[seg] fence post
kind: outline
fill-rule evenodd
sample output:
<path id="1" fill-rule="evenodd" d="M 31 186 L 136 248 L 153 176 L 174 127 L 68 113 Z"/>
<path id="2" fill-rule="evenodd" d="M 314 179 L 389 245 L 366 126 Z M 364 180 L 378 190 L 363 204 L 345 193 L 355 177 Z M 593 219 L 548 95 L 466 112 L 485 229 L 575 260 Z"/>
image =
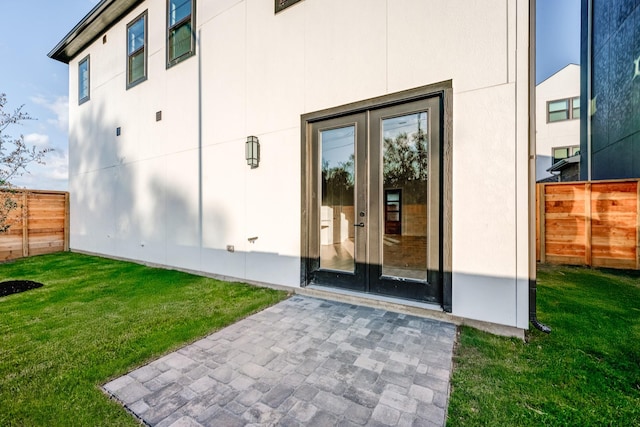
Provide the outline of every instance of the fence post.
<path id="1" fill-rule="evenodd" d="M 536 183 L 535 188 L 535 234 L 536 244 L 535 248 L 536 252 L 535 254 L 537 263 L 540 261 L 540 217 L 539 213 L 540 209 L 539 203 L 540 205 L 539 194 L 539 188 L 540 184 Z"/>
<path id="2" fill-rule="evenodd" d="M 585 225 L 585 264 L 591 267 L 592 263 L 592 199 L 591 182 L 585 182 L 585 191 L 584 195 L 585 199 L 585 219 L 584 217 Z"/>
<path id="3" fill-rule="evenodd" d="M 65 214 L 64 227 L 64 251 L 68 252 L 70 249 L 70 197 L 68 191 L 65 195 L 65 211 L 64 216 Z"/>
<path id="4" fill-rule="evenodd" d="M 26 191 L 22 191 L 21 205 L 22 221 L 22 241 L 23 257 L 27 257 L 29 254 L 28 216 L 28 196 Z"/>
<path id="5" fill-rule="evenodd" d="M 539 259 L 541 263 L 546 263 L 546 238 L 545 227 L 546 219 L 545 194 L 545 190 L 546 184 L 540 184 L 537 186 L 538 194 L 538 207 L 539 227 Z"/>
<path id="6" fill-rule="evenodd" d="M 640 180 L 636 180 L 636 239 L 636 269 L 640 271 Z"/>

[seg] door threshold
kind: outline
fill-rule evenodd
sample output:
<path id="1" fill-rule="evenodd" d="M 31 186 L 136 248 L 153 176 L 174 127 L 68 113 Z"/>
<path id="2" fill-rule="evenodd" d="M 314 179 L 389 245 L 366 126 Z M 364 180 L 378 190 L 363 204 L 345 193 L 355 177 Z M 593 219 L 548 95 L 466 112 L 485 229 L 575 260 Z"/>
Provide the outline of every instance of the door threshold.
<path id="1" fill-rule="evenodd" d="M 309 296 L 341 302 L 360 305 L 428 318 L 433 318 L 453 323 L 450 318 L 449 314 L 444 312 L 441 306 L 437 304 L 392 297 L 376 294 L 359 292 L 338 288 L 315 285 L 310 285 L 306 287 L 296 289 L 296 293 Z"/>

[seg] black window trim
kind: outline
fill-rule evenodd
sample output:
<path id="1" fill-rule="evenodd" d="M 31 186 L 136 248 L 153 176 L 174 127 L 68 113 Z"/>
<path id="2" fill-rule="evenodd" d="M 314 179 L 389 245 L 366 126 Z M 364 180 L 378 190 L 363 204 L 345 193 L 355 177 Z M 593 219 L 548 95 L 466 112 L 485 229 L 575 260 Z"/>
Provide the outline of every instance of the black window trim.
<path id="1" fill-rule="evenodd" d="M 90 68 L 91 68 L 90 63 L 90 54 L 88 54 L 78 62 L 78 106 L 90 100 L 91 73 Z M 80 70 L 82 66 L 86 61 L 87 67 L 87 92 L 86 96 L 81 98 L 81 92 L 82 82 Z"/>
<path id="2" fill-rule="evenodd" d="M 196 54 L 195 24 L 196 20 L 196 0 L 191 0 L 191 11 L 190 15 L 177 22 L 172 27 L 170 24 L 170 4 L 171 0 L 166 0 L 166 38 L 165 36 L 166 44 L 166 68 L 168 69 L 189 58 Z M 188 22 L 191 22 L 191 49 L 186 53 L 174 59 L 170 59 L 169 55 L 170 47 L 170 37 L 171 31 L 184 25 Z"/>
<path id="3" fill-rule="evenodd" d="M 302 0 L 275 0 L 275 11 L 274 13 L 276 14 Z"/>
<path id="4" fill-rule="evenodd" d="M 126 56 L 126 88 L 127 90 L 147 80 L 148 78 L 148 50 L 147 46 L 148 42 L 148 10 L 147 9 L 127 24 L 126 31 L 126 50 L 125 48 Z M 144 19 L 144 41 L 143 46 L 130 54 L 129 51 L 129 29 L 141 19 Z M 142 50 L 144 51 L 144 76 L 134 81 L 129 81 L 130 75 L 130 58 Z"/>

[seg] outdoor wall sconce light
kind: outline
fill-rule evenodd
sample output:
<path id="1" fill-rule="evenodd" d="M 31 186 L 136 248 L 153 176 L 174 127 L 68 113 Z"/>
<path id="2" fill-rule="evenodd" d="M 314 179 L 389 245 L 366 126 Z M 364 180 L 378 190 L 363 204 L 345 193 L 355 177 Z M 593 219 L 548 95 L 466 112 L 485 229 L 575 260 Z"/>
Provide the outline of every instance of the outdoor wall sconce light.
<path id="1" fill-rule="evenodd" d="M 260 147 L 258 137 L 254 136 L 248 136 L 245 147 L 245 155 L 248 165 L 253 169 L 258 167 L 260 158 Z"/>

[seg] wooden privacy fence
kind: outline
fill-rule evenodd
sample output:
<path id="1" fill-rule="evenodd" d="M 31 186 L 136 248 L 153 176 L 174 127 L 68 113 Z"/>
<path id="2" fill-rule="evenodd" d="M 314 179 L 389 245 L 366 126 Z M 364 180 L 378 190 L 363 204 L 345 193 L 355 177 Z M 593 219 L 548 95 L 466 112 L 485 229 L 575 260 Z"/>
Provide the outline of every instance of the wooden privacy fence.
<path id="1" fill-rule="evenodd" d="M 640 217 L 640 187 L 638 179 L 627 180 L 557 183 L 537 184 L 536 247 L 537 260 L 541 262 L 629 269 L 640 269 L 640 235 L 639 231 Z"/>
<path id="2" fill-rule="evenodd" d="M 69 250 L 69 193 L 65 192 L 28 190 L 17 190 L 13 191 L 0 193 L 0 202 L 4 203 L 7 197 L 12 199 L 18 206 L 8 214 L 7 223 L 9 227 L 7 231 L 0 234 L 0 261 L 30 256 Z"/>

